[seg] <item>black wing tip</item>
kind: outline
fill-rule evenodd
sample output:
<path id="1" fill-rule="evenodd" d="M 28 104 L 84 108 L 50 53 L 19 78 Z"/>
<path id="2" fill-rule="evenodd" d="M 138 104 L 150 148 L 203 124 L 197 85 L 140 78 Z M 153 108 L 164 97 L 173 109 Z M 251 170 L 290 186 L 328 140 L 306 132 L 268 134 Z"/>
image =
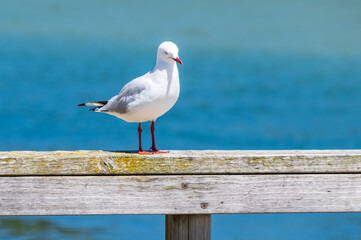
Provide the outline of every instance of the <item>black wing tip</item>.
<path id="1" fill-rule="evenodd" d="M 94 106 L 101 107 L 107 104 L 108 102 L 108 100 L 104 100 L 106 101 L 100 101 L 87 103 L 83 103 L 76 105 L 79 106 Z"/>

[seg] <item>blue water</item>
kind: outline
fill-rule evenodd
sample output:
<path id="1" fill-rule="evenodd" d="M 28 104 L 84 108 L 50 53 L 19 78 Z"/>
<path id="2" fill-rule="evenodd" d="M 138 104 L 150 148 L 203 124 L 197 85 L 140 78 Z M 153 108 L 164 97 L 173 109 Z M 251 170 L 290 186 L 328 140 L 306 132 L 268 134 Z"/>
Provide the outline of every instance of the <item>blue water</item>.
<path id="1" fill-rule="evenodd" d="M 157 120 L 156 130 L 157 144 L 161 149 L 337 149 L 360 148 L 361 138 L 361 26 L 361 2 L 348 0 L 290 1 L 208 1 L 204 3 L 188 1 L 90 1 L 21 0 L 1 2 L 0 19 L 0 150 L 64 150 L 87 149 L 130 150 L 137 148 L 137 124 L 129 124 L 109 115 L 93 113 L 75 105 L 90 100 L 105 100 L 114 95 L 130 80 L 153 68 L 157 44 L 165 40 L 171 40 L 178 44 L 184 66 L 180 66 L 181 88 L 180 99 L 172 110 Z M 164 216 L 70 216 L 66 217 L 0 217 L 0 239 L 162 239 L 164 232 Z M 361 213 L 336 213 L 332 214 L 269 214 L 247 215 L 213 215 L 212 238 L 218 239 L 361 239 Z M 149 123 L 144 125 L 144 146 L 150 145 Z"/>

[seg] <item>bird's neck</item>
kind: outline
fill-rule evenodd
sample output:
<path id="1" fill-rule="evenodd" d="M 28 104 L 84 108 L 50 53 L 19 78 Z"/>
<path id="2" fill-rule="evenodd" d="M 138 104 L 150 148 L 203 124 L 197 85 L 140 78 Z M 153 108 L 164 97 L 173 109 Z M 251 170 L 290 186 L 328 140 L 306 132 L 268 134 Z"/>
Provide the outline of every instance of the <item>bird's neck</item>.
<path id="1" fill-rule="evenodd" d="M 157 59 L 156 65 L 152 72 L 151 73 L 156 75 L 159 76 L 157 79 L 164 79 L 169 83 L 170 83 L 175 79 L 179 81 L 178 69 L 176 63 L 174 62 L 170 63 Z"/>
<path id="2" fill-rule="evenodd" d="M 153 71 L 158 70 L 162 70 L 173 71 L 175 67 L 176 69 L 177 67 L 175 62 L 169 63 L 159 59 L 157 59 L 155 67 Z"/>

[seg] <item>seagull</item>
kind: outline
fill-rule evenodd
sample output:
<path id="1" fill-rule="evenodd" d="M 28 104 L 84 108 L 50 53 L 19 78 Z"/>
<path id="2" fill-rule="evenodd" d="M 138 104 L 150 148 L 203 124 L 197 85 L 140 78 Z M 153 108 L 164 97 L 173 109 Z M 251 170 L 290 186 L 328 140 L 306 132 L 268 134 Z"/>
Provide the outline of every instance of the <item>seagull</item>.
<path id="1" fill-rule="evenodd" d="M 178 67 L 176 63 L 183 64 L 178 55 L 179 51 L 177 45 L 169 41 L 165 41 L 158 46 L 156 64 L 153 70 L 131 81 L 124 86 L 118 94 L 109 100 L 92 102 L 78 104 L 78 106 L 91 106 L 96 107 L 89 110 L 90 111 L 106 113 L 122 119 L 127 122 L 135 122 L 139 123 L 138 127 L 139 145 L 139 154 L 168 153 L 168 151 L 162 151 L 157 149 L 155 144 L 154 127 L 156 119 L 164 114 L 172 108 L 178 99 L 180 90 Z M 151 129 L 152 143 L 151 152 L 142 150 L 141 137 L 142 129 L 140 124 L 147 121 L 151 121 Z"/>

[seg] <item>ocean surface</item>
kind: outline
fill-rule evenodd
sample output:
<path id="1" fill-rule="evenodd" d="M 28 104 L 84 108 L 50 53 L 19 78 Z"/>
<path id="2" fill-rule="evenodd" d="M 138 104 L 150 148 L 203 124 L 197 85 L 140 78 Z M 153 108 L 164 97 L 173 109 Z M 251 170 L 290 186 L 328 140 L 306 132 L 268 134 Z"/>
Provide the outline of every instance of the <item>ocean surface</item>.
<path id="1" fill-rule="evenodd" d="M 2 0 L 0 10 L 0 150 L 69 150 L 90 149 L 113 150 L 137 150 L 137 124 L 127 123 L 112 116 L 91 112 L 75 106 L 83 101 L 105 100 L 116 94 L 130 80 L 145 73 L 154 67 L 157 46 L 164 40 L 174 41 L 179 47 L 184 66 L 179 66 L 181 85 L 180 98 L 172 110 L 157 120 L 156 127 L 157 146 L 161 149 L 359 149 L 361 140 L 361 2 L 356 0 L 252 1 L 209 1 L 205 2 L 181 1 L 108 1 Z M 212 238 L 218 240 L 281 239 L 361 239 L 361 213 L 327 213 L 323 214 L 298 214 L 212 215 Z M 32 240 L 37 239 L 164 239 L 164 216 L 52 216 L 48 217 L 0 217 L 0 239 Z M 143 126 L 143 146 L 151 145 L 149 129 L 150 123 Z"/>

